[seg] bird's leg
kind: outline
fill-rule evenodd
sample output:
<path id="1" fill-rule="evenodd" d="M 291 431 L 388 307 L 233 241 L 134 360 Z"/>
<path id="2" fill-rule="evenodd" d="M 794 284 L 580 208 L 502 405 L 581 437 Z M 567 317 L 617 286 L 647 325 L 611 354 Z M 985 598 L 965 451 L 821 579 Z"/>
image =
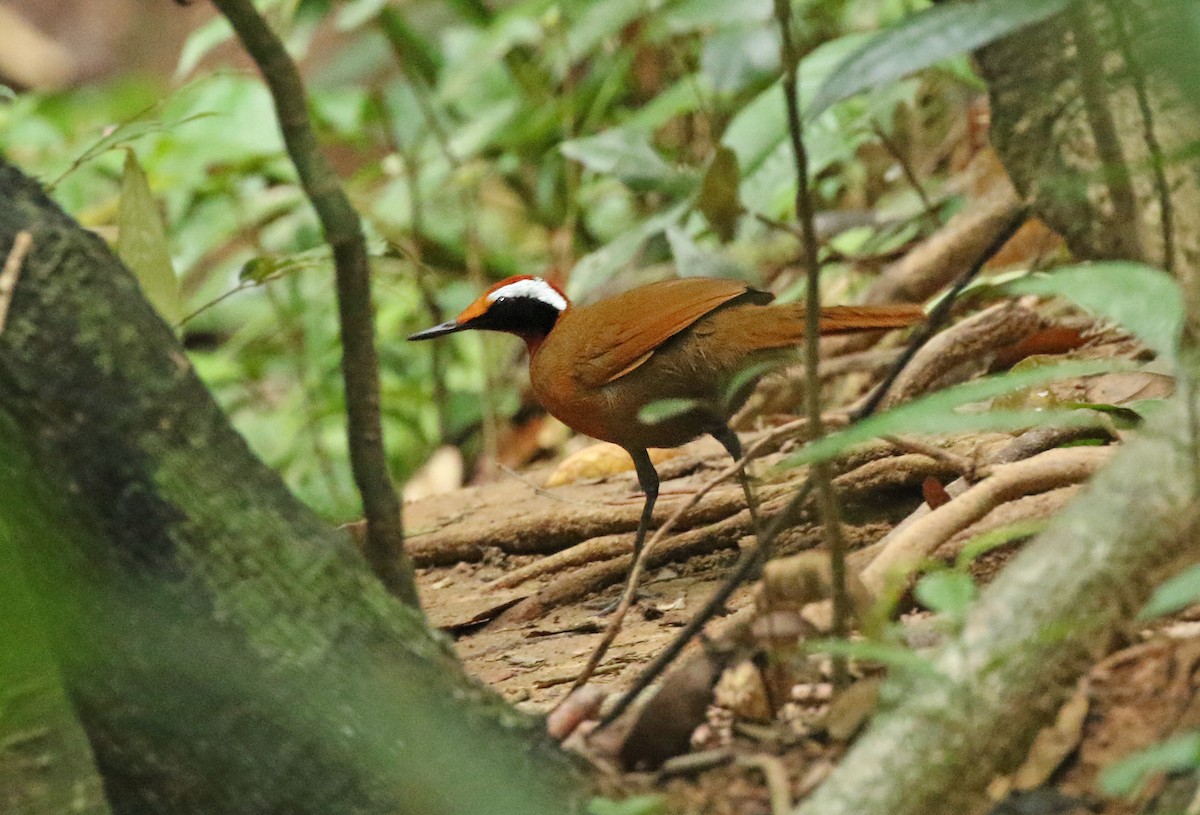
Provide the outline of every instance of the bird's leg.
<path id="1" fill-rule="evenodd" d="M 653 509 L 659 493 L 660 479 L 646 449 L 632 449 L 628 451 L 633 460 L 639 483 L 645 495 L 645 501 L 635 539 L 633 554 L 635 563 L 640 555 L 652 518 Z"/>
<path id="2" fill-rule="evenodd" d="M 635 537 L 631 565 L 623 590 L 616 600 L 603 608 L 599 614 L 604 615 L 612 613 L 621 603 L 626 594 L 636 593 L 636 582 L 640 573 L 639 562 L 652 518 L 653 509 L 658 496 L 660 479 L 646 449 L 627 449 L 634 463 L 639 483 L 645 495 L 645 501 Z"/>
<path id="3" fill-rule="evenodd" d="M 743 452 L 739 437 L 725 422 L 719 422 L 714 429 L 710 430 L 710 434 L 726 449 L 735 462 L 740 461 L 743 456 Z M 752 491 L 748 475 L 744 467 L 739 471 L 738 475 L 747 503 L 755 533 L 757 538 L 760 528 L 757 500 Z"/>

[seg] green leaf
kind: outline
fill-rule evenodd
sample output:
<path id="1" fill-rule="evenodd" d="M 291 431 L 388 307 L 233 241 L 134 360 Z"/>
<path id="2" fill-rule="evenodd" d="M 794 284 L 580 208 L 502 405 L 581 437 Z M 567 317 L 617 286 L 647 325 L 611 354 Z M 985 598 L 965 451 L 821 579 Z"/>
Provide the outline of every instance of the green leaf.
<path id="1" fill-rule="evenodd" d="M 737 402 L 758 379 L 773 371 L 780 369 L 787 362 L 778 360 L 763 360 L 743 367 L 726 385 L 723 395 L 727 405 L 737 406 Z"/>
<path id="2" fill-rule="evenodd" d="M 1040 296 L 1060 296 L 1070 299 L 1086 309 L 1121 325 L 1166 359 L 1173 362 L 1176 357 L 1184 318 L 1183 296 L 1177 282 L 1165 272 L 1140 263 L 1121 261 L 1113 261 L 1068 266 L 1047 274 L 1026 277 L 1009 283 L 1006 288 L 1013 294 L 1032 294 Z"/>
<path id="3" fill-rule="evenodd" d="M 652 425 L 675 418 L 695 409 L 698 405 L 697 400 L 685 398 L 667 398 L 654 401 L 642 407 L 638 414 L 638 420 L 644 424 Z"/>
<path id="4" fill-rule="evenodd" d="M 1028 519 L 985 532 L 972 538 L 962 549 L 956 561 L 956 568 L 965 568 L 977 558 L 991 551 L 1014 542 L 1039 534 L 1046 528 L 1048 522 L 1043 519 Z"/>
<path id="5" fill-rule="evenodd" d="M 631 263 L 649 240 L 661 234 L 669 227 L 678 223 L 690 206 L 686 203 L 681 203 L 664 212 L 654 215 L 632 228 L 614 238 L 610 242 L 586 255 L 577 262 L 571 274 L 567 293 L 572 300 L 579 300 L 582 296 L 607 280 Z"/>
<path id="6" fill-rule="evenodd" d="M 764 80 L 769 80 L 779 72 L 780 44 L 777 27 L 771 25 L 755 24 L 721 29 L 706 35 L 700 61 L 702 70 L 710 77 L 714 91 L 723 94 L 733 94 Z"/>
<path id="7" fill-rule="evenodd" d="M 885 643 L 869 640 L 815 640 L 805 643 L 805 650 L 809 653 L 816 653 L 845 656 L 854 659 L 874 661 L 891 668 L 924 676 L 936 676 L 938 673 L 930 660 L 905 646 Z"/>
<path id="8" fill-rule="evenodd" d="M 901 78 L 950 57 L 971 51 L 1060 12 L 1067 6 L 1067 0 L 980 0 L 970 3 L 944 3 L 917 13 L 875 36 L 859 50 L 845 59 L 824 84 L 806 114 L 811 120 L 832 105 L 858 93 Z"/>
<path id="9" fill-rule="evenodd" d="M 782 462 L 781 466 L 790 467 L 832 459 L 853 446 L 880 436 L 910 433 L 947 433 L 989 429 L 1008 430 L 1051 423 L 1063 426 L 1086 426 L 1096 423 L 1096 418 L 1083 411 L 1051 409 L 1045 410 L 994 410 L 983 412 L 961 412 L 959 408 L 1058 379 L 1091 375 L 1123 368 L 1123 363 L 1115 360 L 1089 360 L 1043 366 L 1020 371 L 1013 371 L 939 391 L 901 405 L 809 444 Z"/>
<path id="10" fill-rule="evenodd" d="M 1101 791 L 1108 795 L 1134 796 L 1150 774 L 1187 770 L 1195 770 L 1200 764 L 1200 731 L 1184 734 L 1145 749 L 1105 769 L 1099 780 Z"/>
<path id="11" fill-rule="evenodd" d="M 694 176 L 667 163 L 651 145 L 648 136 L 642 133 L 622 128 L 615 128 L 596 135 L 570 140 L 561 144 L 560 149 L 565 156 L 578 162 L 594 172 L 615 176 L 632 188 L 682 192 L 694 182 Z"/>
<path id="12" fill-rule="evenodd" d="M 607 2 L 579 4 L 583 12 L 570 24 L 566 39 L 566 48 L 569 59 L 573 62 L 583 59 L 598 49 L 604 41 L 618 34 L 627 25 L 642 16 L 649 13 L 653 4 L 645 0 L 607 0 Z"/>
<path id="13" fill-rule="evenodd" d="M 977 589 L 970 575 L 956 571 L 944 570 L 927 574 L 919 580 L 914 589 L 914 593 L 918 601 L 928 609 L 956 620 L 963 619 L 966 612 L 977 596 Z"/>
<path id="14" fill-rule="evenodd" d="M 633 796 L 619 801 L 600 797 L 593 798 L 588 802 L 586 811 L 588 815 L 661 815 L 666 812 L 666 798 L 662 795 L 653 794 L 649 795 Z"/>
<path id="15" fill-rule="evenodd" d="M 233 30 L 227 19 L 222 15 L 217 15 L 202 25 L 188 36 L 181 51 L 175 74 L 177 79 L 189 75 L 205 57 L 214 49 L 233 38 Z"/>
<path id="16" fill-rule="evenodd" d="M 749 276 L 747 270 L 718 252 L 710 252 L 697 245 L 683 229 L 675 225 L 670 225 L 665 232 L 679 275 L 686 277 L 710 277 L 729 278 L 747 280 Z"/>
<path id="17" fill-rule="evenodd" d="M 1151 598 L 1139 615 L 1139 619 L 1146 620 L 1176 612 L 1200 601 L 1200 565 L 1196 565 L 1176 575 L 1159 585 Z"/>
<path id="18" fill-rule="evenodd" d="M 723 242 L 729 242 L 734 236 L 740 215 L 744 211 L 739 199 L 740 170 L 736 153 L 722 144 L 717 149 L 704 174 L 696 202 L 696 206 Z"/>
<path id="19" fill-rule="evenodd" d="M 121 260 L 135 275 L 145 296 L 167 322 L 173 325 L 183 317 L 183 310 L 178 281 L 173 268 L 163 219 L 144 172 L 133 150 L 127 150 L 122 180 L 118 219 L 117 253 Z"/>

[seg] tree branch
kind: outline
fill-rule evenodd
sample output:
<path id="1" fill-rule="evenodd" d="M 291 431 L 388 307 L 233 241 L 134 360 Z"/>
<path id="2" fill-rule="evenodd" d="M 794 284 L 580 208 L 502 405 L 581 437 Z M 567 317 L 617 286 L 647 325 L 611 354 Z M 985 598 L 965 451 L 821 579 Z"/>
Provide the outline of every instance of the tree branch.
<path id="1" fill-rule="evenodd" d="M 813 437 L 818 439 L 824 434 L 821 422 L 819 363 L 820 275 L 819 249 L 814 220 L 814 211 L 798 96 L 798 67 L 800 57 L 793 38 L 790 0 L 775 0 L 775 16 L 781 31 L 784 70 L 782 85 L 786 102 L 787 118 L 796 174 L 796 214 L 801 228 L 803 257 L 807 280 L 805 349 L 805 411 Z M 812 477 L 815 486 L 818 511 L 823 524 L 831 562 L 831 590 L 833 609 L 832 637 L 841 638 L 848 636 L 848 622 L 851 611 L 846 582 L 846 547 L 841 528 L 840 512 L 828 462 L 813 464 Z M 838 655 L 833 660 L 833 683 L 836 688 L 846 687 L 849 679 L 845 657 Z"/>
<path id="2" fill-rule="evenodd" d="M 400 503 L 389 475 L 383 442 L 380 408 L 381 399 L 370 287 L 370 270 L 360 221 L 326 157 L 320 152 L 309 116 L 305 91 L 298 71 L 283 45 L 249 0 L 212 0 L 230 22 L 246 50 L 259 67 L 270 90 L 287 150 L 296 168 L 301 183 L 314 208 L 334 255 L 340 332 L 343 349 L 342 367 L 347 407 L 350 462 L 367 521 L 365 554 L 375 573 L 396 596 L 415 607 L 418 601 L 411 564 L 404 553 Z"/>

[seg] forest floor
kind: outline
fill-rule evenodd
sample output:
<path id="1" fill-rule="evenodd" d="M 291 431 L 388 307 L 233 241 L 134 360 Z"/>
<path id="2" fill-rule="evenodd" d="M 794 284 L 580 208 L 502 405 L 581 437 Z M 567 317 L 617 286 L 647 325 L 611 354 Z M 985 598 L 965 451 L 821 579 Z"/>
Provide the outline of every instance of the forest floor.
<path id="1" fill-rule="evenodd" d="M 615 472 L 545 489 L 553 468 L 545 467 L 405 505 L 424 606 L 434 624 L 451 634 L 467 669 L 522 710 L 545 715 L 563 700 L 612 619 L 601 611 L 618 597 L 642 500 L 631 472 Z M 618 771 L 619 761 L 603 762 L 602 790 L 667 793 L 666 811 L 749 815 L 786 812 L 833 769 L 872 710 L 882 667 L 856 663 L 850 702 L 831 702 L 828 659 L 796 658 L 783 668 L 759 672 L 765 650 L 743 641 L 756 612 L 756 586 L 742 586 L 705 631 L 713 642 L 740 642 L 738 654 L 701 682 L 701 712 L 657 721 L 585 750 L 593 758 L 602 753 L 645 756 L 644 752 L 621 753 L 624 738 L 677 741 L 680 735 L 655 732 L 682 726 L 691 751 L 649 771 Z M 1200 724 L 1200 613 L 1199 609 L 1128 633 L 1095 664 L 1016 772 L 996 779 L 991 790 L 996 812 L 1195 812 L 1195 779 L 1154 778 L 1134 800 L 1104 797 L 1095 782 L 1103 769 L 1124 756 Z M 682 516 L 644 576 L 640 597 L 588 686 L 618 696 L 671 641 L 729 574 L 740 550 L 754 539 L 737 482 L 718 485 Z M 987 465 L 1062 445 L 1064 437 L 1042 429 L 1019 434 L 985 433 L 934 439 L 932 456 L 877 441 L 837 463 L 852 571 L 862 571 L 906 517 L 931 512 L 924 502 L 944 484 L 952 493 L 964 461 Z M 661 523 L 730 463 L 711 440 L 699 440 L 659 467 L 664 483 L 655 522 Z M 1064 484 L 1001 505 L 932 548 L 933 557 L 952 562 L 966 541 L 990 529 L 1052 516 L 1081 486 Z M 1159 395 L 1170 386 L 1154 373 L 1109 374 L 1055 385 L 1050 397 L 1116 405 Z M 775 467 L 796 441 L 783 439 L 752 467 L 766 513 L 781 506 L 797 482 L 796 472 Z M 777 543 L 777 559 L 819 545 L 820 533 L 810 508 Z M 977 583 L 984 584 L 1021 548 L 1019 540 L 978 557 L 969 568 Z M 1071 356 L 1133 355 L 1127 341 L 1107 337 L 1082 343 Z M 930 615 L 907 601 L 900 621 L 918 650 Z M 693 643 L 686 652 L 695 664 L 702 647 Z M 687 684 L 680 670 L 663 683 Z M 806 613 L 824 598 L 805 596 Z M 742 436 L 749 444 L 771 430 Z M 659 743 L 649 753 L 676 750 Z"/>

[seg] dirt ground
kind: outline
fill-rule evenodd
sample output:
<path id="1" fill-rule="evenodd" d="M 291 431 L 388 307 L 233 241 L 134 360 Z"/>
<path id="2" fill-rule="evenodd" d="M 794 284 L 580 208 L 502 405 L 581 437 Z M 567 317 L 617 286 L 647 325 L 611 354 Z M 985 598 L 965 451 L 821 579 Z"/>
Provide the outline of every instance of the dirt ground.
<path id="1" fill-rule="evenodd" d="M 642 501 L 632 472 L 580 473 L 561 486 L 545 487 L 555 468 L 549 465 L 407 504 L 405 516 L 425 607 L 433 623 L 452 634 L 467 669 L 522 710 L 545 715 L 561 702 L 601 638 L 610 618 L 601 612 L 618 597 Z M 651 771 L 625 771 L 603 762 L 601 789 L 608 794 L 666 792 L 668 812 L 749 814 L 786 812 L 827 776 L 869 716 L 882 668 L 858 664 L 848 702 L 832 702 L 828 659 L 802 659 L 781 672 L 754 666 L 752 650 L 727 661 L 701 684 L 701 711 L 695 722 L 682 715 L 684 752 Z M 1200 608 L 1127 634 L 1090 671 L 1016 775 L 996 779 L 991 790 L 995 812 L 1200 812 L 1194 778 L 1154 778 L 1133 801 L 1102 796 L 1095 782 L 1115 760 L 1200 724 Z M 588 686 L 616 696 L 627 690 L 650 660 L 662 652 L 729 574 L 741 550 L 753 541 L 750 517 L 737 483 L 722 483 L 685 512 L 652 555 L 638 601 Z M 925 438 L 914 448 L 881 441 L 868 444 L 839 461 L 835 467 L 853 573 L 862 572 L 896 524 L 950 498 L 964 467 L 1021 459 L 1069 441 L 1054 431 Z M 654 520 L 661 524 L 731 463 L 716 442 L 699 439 L 659 466 L 664 485 Z M 1007 502 L 940 543 L 931 555 L 952 562 L 967 540 L 991 529 L 1051 516 L 1075 494 L 1080 484 L 1062 484 Z M 1029 398 L 1119 404 L 1164 395 L 1171 384 L 1155 374 L 1134 372 L 1060 383 Z M 799 439 L 773 430 L 782 420 L 742 437 L 745 444 L 772 437 L 752 469 L 765 516 L 778 511 L 803 476 L 777 466 Z M 747 629 L 758 587 L 743 585 L 704 631 L 718 644 Z M 813 508 L 805 507 L 795 526 L 780 537 L 774 557 L 783 558 L 821 545 Z M 970 570 L 978 583 L 987 583 L 1019 548 L 1019 540 L 976 559 Z M 1138 356 L 1127 340 L 1109 337 L 1074 354 Z M 925 613 L 910 603 L 900 608 L 907 628 L 918 632 Z M 682 659 L 704 665 L 701 647 L 693 642 Z"/>

